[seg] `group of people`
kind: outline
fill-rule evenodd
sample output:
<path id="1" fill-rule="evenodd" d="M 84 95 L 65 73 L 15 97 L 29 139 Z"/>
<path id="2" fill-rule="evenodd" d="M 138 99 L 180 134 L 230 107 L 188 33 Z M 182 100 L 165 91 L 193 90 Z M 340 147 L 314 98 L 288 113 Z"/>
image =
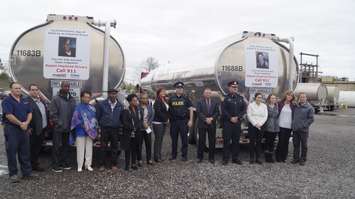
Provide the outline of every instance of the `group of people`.
<path id="1" fill-rule="evenodd" d="M 59 92 L 48 105 L 41 100 L 39 88 L 36 84 L 31 84 L 28 89 L 30 95 L 26 98 L 21 95 L 21 85 L 15 82 L 10 84 L 11 93 L 2 101 L 4 130 L 10 180 L 18 183 L 17 154 L 21 167 L 23 179 L 31 178 L 32 170 L 39 171 L 45 170 L 39 164 L 38 157 L 46 130 L 51 128 L 53 145 L 52 150 L 52 171 L 61 172 L 72 168 L 69 151 L 71 145 L 76 145 L 77 171 L 82 172 L 83 168 L 89 171 L 93 171 L 92 163 L 93 157 L 93 146 L 96 140 L 99 140 L 97 159 L 99 170 L 111 169 L 115 172 L 118 168 L 118 158 L 123 150 L 125 155 L 125 170 L 131 169 L 135 170 L 143 164 L 142 155 L 143 141 L 146 149 L 146 163 L 150 165 L 164 161 L 162 154 L 162 147 L 165 133 L 170 125 L 171 145 L 172 146 L 170 161 L 177 160 L 179 135 L 181 140 L 181 161 L 188 161 L 188 131 L 192 126 L 196 115 L 199 138 L 197 150 L 197 158 L 199 163 L 203 162 L 207 135 L 208 139 L 208 162 L 215 163 L 215 142 L 217 124 L 220 123 L 223 128 L 223 165 L 228 164 L 231 155 L 233 163 L 243 164 L 239 157 L 239 146 L 242 129 L 241 124 L 245 114 L 247 115 L 250 158 L 250 164 L 256 163 L 263 164 L 260 158 L 262 150 L 261 143 L 262 138 L 266 137 L 265 162 L 274 162 L 274 153 L 277 162 L 285 162 L 288 155 L 288 144 L 292 131 L 294 148 L 292 163 L 299 163 L 304 166 L 307 156 L 307 142 L 309 128 L 313 121 L 314 109 L 307 101 L 306 93 L 300 93 L 297 103 L 291 90 L 287 92 L 282 100 L 278 101 L 276 95 L 272 94 L 268 96 L 265 105 L 262 93 L 256 93 L 253 102 L 249 103 L 238 92 L 238 81 L 232 81 L 228 83 L 228 93 L 222 102 L 213 98 L 211 89 L 205 88 L 202 97 L 194 107 L 189 98 L 184 95 L 184 82 L 175 82 L 176 93 L 168 98 L 166 90 L 162 88 L 157 90 L 154 102 L 150 98 L 146 92 L 128 95 L 126 99 L 130 105 L 126 106 L 117 99 L 118 90 L 109 88 L 107 100 L 92 102 L 92 95 L 90 91 L 82 91 L 80 95 L 81 100 L 78 105 L 69 92 L 70 86 L 69 82 L 63 80 Z M 274 145 L 276 136 L 278 136 L 276 151 Z M 154 143 L 152 143 L 152 134 L 154 134 Z"/>

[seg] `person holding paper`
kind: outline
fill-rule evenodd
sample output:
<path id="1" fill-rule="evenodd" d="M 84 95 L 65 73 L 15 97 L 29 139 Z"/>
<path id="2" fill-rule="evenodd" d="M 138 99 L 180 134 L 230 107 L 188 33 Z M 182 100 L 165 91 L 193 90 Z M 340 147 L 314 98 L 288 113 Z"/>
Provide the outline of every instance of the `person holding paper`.
<path id="1" fill-rule="evenodd" d="M 141 109 L 143 112 L 143 128 L 141 134 L 139 134 L 139 151 L 137 159 L 138 159 L 138 166 L 142 166 L 142 150 L 143 140 L 145 143 L 147 164 L 152 165 L 151 155 L 152 141 L 151 135 L 152 129 L 151 131 L 152 125 L 152 121 L 154 117 L 152 104 L 149 99 L 147 93 L 142 93 L 140 99 L 140 103 Z"/>

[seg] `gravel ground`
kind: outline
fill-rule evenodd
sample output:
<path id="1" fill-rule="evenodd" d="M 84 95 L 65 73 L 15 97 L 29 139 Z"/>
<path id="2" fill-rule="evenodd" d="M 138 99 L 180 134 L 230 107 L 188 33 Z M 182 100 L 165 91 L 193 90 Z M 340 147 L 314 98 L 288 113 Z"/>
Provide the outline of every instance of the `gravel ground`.
<path id="1" fill-rule="evenodd" d="M 145 165 L 137 171 L 127 172 L 120 170 L 115 173 L 108 171 L 103 172 L 95 171 L 91 173 L 86 171 L 80 174 L 73 170 L 58 174 L 49 171 L 42 173 L 35 173 L 39 176 L 31 181 L 23 181 L 18 184 L 10 184 L 6 175 L 0 177 L 0 198 L 116 198 L 296 198 L 355 198 L 355 129 L 355 110 L 340 113 L 336 116 L 326 115 L 316 115 L 316 121 L 312 127 L 309 143 L 309 159 L 306 166 L 293 165 L 289 163 L 292 153 L 290 153 L 288 162 L 271 164 L 255 165 L 249 165 L 247 151 L 243 149 L 241 159 L 246 162 L 241 166 L 230 164 L 226 166 L 221 166 L 221 151 L 216 154 L 217 161 L 214 166 L 206 162 L 200 164 L 196 163 L 196 147 L 189 145 L 189 153 L 190 159 L 187 163 L 179 161 L 171 162 L 167 160 L 161 163 L 150 166 Z M 165 150 L 164 154 L 165 158 L 169 158 L 170 148 L 170 137 L 166 136 Z M 0 165 L 6 165 L 4 147 L 0 147 Z M 48 163 L 48 156 L 41 159 Z M 0 143 L 3 143 L 3 136 L 0 136 Z"/>

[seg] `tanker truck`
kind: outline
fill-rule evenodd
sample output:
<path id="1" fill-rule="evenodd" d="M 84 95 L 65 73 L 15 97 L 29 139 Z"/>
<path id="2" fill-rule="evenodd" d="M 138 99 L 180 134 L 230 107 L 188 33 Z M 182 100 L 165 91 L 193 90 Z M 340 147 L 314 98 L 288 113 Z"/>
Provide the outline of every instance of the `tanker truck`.
<path id="1" fill-rule="evenodd" d="M 257 92 L 261 92 L 266 96 L 271 93 L 273 93 L 280 97 L 285 91 L 294 89 L 298 81 L 298 64 L 296 59 L 293 54 L 293 38 L 285 39 L 280 38 L 274 34 L 268 34 L 257 32 L 252 32 L 244 31 L 241 37 L 230 37 L 208 46 L 201 51 L 195 54 L 189 53 L 190 59 L 184 60 L 184 63 L 171 64 L 157 68 L 149 73 L 146 77 L 141 80 L 142 87 L 146 89 L 155 91 L 161 87 L 167 89 L 169 93 L 174 91 L 173 84 L 177 81 L 183 81 L 185 84 L 185 92 L 192 100 L 194 105 L 199 98 L 200 100 L 204 88 L 208 87 L 212 89 L 215 98 L 223 100 L 223 95 L 227 94 L 227 83 L 234 80 L 239 81 L 239 93 L 244 97 L 246 102 L 251 101 L 253 95 Z M 196 121 L 193 126 L 189 131 L 189 139 L 190 143 L 196 143 L 198 137 Z M 245 116 L 242 125 L 243 132 L 240 141 L 242 143 L 248 143 L 247 134 L 247 124 Z M 222 132 L 222 128 L 217 128 L 216 139 L 216 147 L 222 147 L 223 143 Z M 260 58 L 265 63 L 260 65 Z"/>
<path id="2" fill-rule="evenodd" d="M 125 58 L 121 47 L 115 38 L 110 35 L 110 27 L 116 27 L 116 21 L 108 21 L 104 22 L 95 20 L 93 17 L 84 16 L 62 15 L 49 14 L 44 24 L 42 24 L 29 29 L 24 32 L 17 38 L 12 47 L 10 53 L 10 59 L 9 71 L 11 79 L 18 82 L 23 85 L 23 93 L 28 94 L 27 88 L 32 83 L 36 84 L 41 88 L 42 96 L 48 103 L 59 90 L 61 81 L 65 80 L 70 82 L 71 93 L 78 101 L 81 90 L 88 90 L 99 95 L 106 92 L 108 87 L 113 88 L 118 88 L 123 80 L 125 73 Z M 105 26 L 105 31 L 101 30 L 99 26 Z"/>
<path id="3" fill-rule="evenodd" d="M 108 87 L 117 88 L 122 82 L 125 72 L 125 61 L 122 49 L 118 42 L 111 35 L 105 39 L 105 31 L 98 28 L 108 22 L 95 21 L 93 17 L 66 15 L 59 15 L 49 14 L 45 23 L 29 29 L 24 32 L 17 38 L 12 47 L 10 53 L 10 64 L 9 71 L 11 79 L 20 83 L 24 86 L 24 92 L 27 92 L 26 88 L 32 83 L 39 85 L 44 96 L 48 101 L 58 92 L 59 84 L 62 80 L 68 80 L 71 85 L 71 92 L 75 98 L 82 89 L 100 93 L 103 91 L 104 65 L 108 64 Z M 70 50 L 71 54 L 65 54 L 64 49 L 65 44 Z M 116 25 L 113 21 L 110 25 Z"/>

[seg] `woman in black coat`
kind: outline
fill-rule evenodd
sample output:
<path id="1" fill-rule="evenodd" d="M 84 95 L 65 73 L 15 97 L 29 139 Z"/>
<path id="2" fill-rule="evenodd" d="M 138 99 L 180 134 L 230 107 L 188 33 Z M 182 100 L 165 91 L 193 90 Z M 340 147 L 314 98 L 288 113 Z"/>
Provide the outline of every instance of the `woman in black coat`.
<path id="1" fill-rule="evenodd" d="M 156 94 L 156 99 L 153 106 L 154 110 L 154 116 L 152 124 L 153 124 L 153 129 L 155 137 L 154 142 L 154 161 L 157 162 L 161 162 L 162 160 L 161 153 L 163 140 L 165 132 L 167 128 L 168 120 L 169 120 L 168 105 L 165 98 L 166 98 L 166 90 L 162 88 L 160 90 L 159 88 Z"/>
<path id="2" fill-rule="evenodd" d="M 139 152 L 139 134 L 143 128 L 143 111 L 139 107 L 139 103 L 137 95 L 131 94 L 127 96 L 127 100 L 130 104 L 128 109 L 124 110 L 121 118 L 123 126 L 123 134 L 121 142 L 121 147 L 125 152 L 125 170 L 129 171 L 130 162 L 132 163 L 131 168 L 135 170 L 138 169 L 137 164 L 137 156 Z"/>

